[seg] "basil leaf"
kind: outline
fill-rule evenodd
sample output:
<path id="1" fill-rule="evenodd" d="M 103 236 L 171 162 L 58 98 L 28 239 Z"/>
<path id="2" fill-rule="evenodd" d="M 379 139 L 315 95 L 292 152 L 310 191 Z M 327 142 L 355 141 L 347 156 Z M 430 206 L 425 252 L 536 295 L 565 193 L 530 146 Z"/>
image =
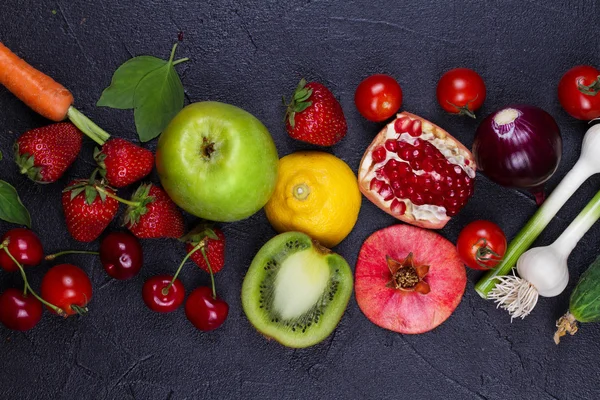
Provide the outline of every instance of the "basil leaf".
<path id="1" fill-rule="evenodd" d="M 31 218 L 29 213 L 22 203 L 15 188 L 11 185 L 4 181 L 0 180 L 0 219 L 8 222 L 31 227 Z"/>
<path id="2" fill-rule="evenodd" d="M 110 86 L 105 89 L 102 94 L 96 105 L 109 107 L 119 109 L 130 109 L 134 108 L 134 98 L 135 90 L 141 80 L 149 73 L 167 64 L 167 61 L 151 56 L 138 56 L 127 61 L 118 68 L 113 75 Z"/>
<path id="3" fill-rule="evenodd" d="M 142 142 L 147 142 L 159 136 L 169 123 L 183 107 L 184 101 L 184 95 L 183 86 L 179 77 L 171 61 L 165 65 L 147 74 L 139 83 L 135 91 L 134 100 L 135 109 L 134 116 L 136 127 L 139 137 Z"/>

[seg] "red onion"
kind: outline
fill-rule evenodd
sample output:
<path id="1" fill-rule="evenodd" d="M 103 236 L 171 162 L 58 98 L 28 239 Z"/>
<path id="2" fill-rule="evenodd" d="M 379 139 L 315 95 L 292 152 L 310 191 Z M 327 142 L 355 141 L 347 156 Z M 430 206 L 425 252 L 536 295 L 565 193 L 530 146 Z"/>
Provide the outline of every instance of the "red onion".
<path id="1" fill-rule="evenodd" d="M 479 169 L 493 181 L 503 186 L 527 189 L 535 195 L 538 206 L 544 199 L 543 184 L 553 175 L 557 168 L 561 158 L 562 148 L 562 141 L 558 125 L 550 114 L 538 107 L 526 105 L 511 105 L 495 112 L 485 118 L 478 127 L 473 146 L 473 152 Z"/>

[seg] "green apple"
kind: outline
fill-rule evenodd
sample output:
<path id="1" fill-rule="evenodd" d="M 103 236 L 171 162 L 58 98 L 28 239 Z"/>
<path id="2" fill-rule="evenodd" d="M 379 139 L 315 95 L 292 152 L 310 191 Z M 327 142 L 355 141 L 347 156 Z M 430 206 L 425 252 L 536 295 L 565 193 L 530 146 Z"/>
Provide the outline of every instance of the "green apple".
<path id="1" fill-rule="evenodd" d="M 209 220 L 227 222 L 240 220 L 248 217 L 260 210 L 268 201 L 274 190 L 277 178 L 279 157 L 273 140 L 268 130 L 256 117 L 244 110 L 235 106 L 218 102 L 206 101 L 191 104 L 181 110 L 169 124 L 159 139 L 156 155 L 156 166 L 163 187 L 175 203 L 190 214 Z"/>

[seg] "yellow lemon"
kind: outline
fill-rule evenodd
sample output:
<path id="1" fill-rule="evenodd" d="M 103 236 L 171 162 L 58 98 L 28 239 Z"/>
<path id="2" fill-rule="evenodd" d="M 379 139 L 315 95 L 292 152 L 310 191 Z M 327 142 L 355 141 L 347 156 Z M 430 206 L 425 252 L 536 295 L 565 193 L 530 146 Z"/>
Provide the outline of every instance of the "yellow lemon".
<path id="1" fill-rule="evenodd" d="M 344 161 L 328 153 L 317 151 L 304 151 L 290 154 L 279 160 L 279 174 L 274 193 L 265 207 L 267 217 L 277 232 L 296 231 L 303 232 L 327 247 L 332 247 L 340 243 L 352 230 L 357 220 L 361 203 L 361 195 L 355 174 Z"/>

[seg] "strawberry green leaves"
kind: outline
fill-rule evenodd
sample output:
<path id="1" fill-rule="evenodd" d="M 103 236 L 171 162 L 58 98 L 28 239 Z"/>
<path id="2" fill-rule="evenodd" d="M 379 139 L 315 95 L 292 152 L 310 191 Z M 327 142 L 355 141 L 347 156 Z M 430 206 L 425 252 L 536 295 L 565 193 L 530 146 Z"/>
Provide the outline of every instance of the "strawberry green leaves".
<path id="1" fill-rule="evenodd" d="M 22 203 L 15 188 L 7 182 L 0 180 L 0 219 L 10 223 L 31 227 L 31 218 L 29 212 Z"/>
<path id="2" fill-rule="evenodd" d="M 115 72 L 112 78 L 111 85 L 103 91 L 97 105 L 120 109 L 134 109 L 134 118 L 139 138 L 143 143 L 158 137 L 174 116 L 183 108 L 184 100 L 184 93 L 181 81 L 174 66 L 189 59 L 185 58 L 174 61 L 174 56 L 177 45 L 175 43 L 168 61 L 151 56 L 140 56 L 132 58 L 120 66 Z"/>

